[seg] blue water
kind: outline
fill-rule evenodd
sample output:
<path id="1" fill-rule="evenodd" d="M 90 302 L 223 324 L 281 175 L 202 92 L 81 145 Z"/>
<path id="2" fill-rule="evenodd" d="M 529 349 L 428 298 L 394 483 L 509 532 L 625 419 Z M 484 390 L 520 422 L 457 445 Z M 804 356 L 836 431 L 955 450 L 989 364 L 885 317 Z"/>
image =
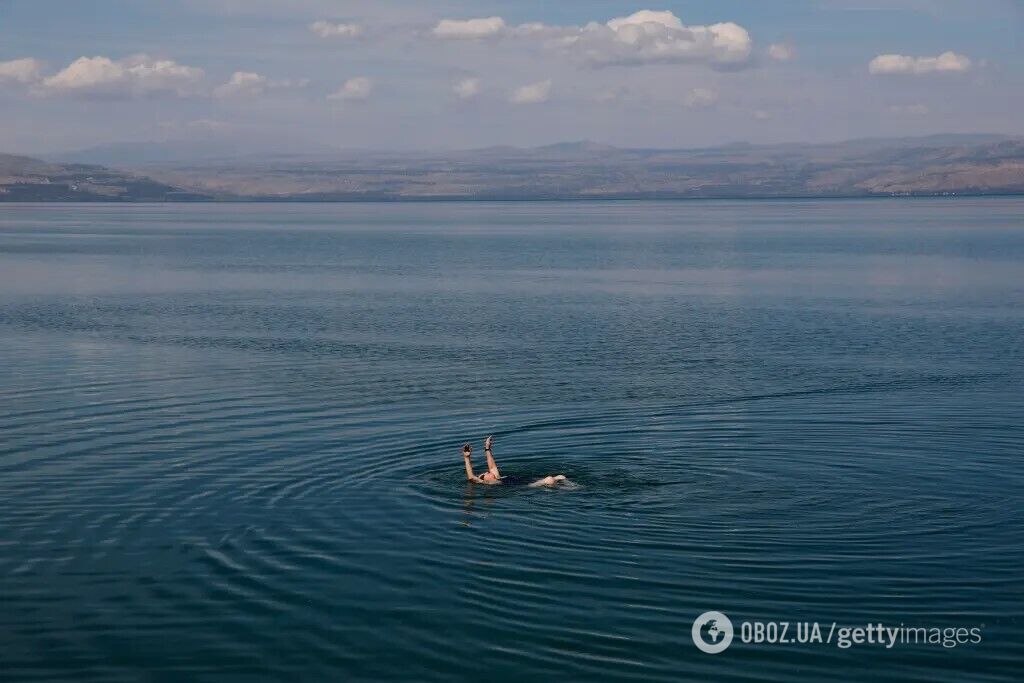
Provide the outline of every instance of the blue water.
<path id="1" fill-rule="evenodd" d="M 801 680 L 1018 681 L 1024 654 L 1024 199 L 840 201 L 265 205 L 5 205 L 0 210 L 0 676 L 6 680 L 785 681 Z M 951 647 L 744 643 L 739 624 L 756 620 L 980 628 L 981 642 Z M 491 433 L 503 473 L 531 476 L 564 472 L 575 486 L 556 490 L 469 485 L 458 448 L 471 440 L 480 469 L 482 436 Z M 708 609 L 725 612 L 737 627 L 734 643 L 718 656 L 698 652 L 689 634 L 695 617 Z"/>

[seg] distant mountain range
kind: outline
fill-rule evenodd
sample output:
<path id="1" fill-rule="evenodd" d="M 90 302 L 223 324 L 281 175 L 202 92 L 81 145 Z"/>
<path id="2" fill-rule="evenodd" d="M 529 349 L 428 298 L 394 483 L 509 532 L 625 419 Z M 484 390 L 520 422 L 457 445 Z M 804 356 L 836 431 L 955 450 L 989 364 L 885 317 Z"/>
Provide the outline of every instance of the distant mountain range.
<path id="1" fill-rule="evenodd" d="M 92 201 L 162 201 L 203 199 L 208 197 L 156 181 L 151 178 L 131 172 L 118 171 L 96 165 L 52 163 L 29 157 L 4 154 L 0 154 L 0 201 L 59 202 Z"/>
<path id="2" fill-rule="evenodd" d="M 205 155 L 167 144 L 99 148 L 74 153 L 72 164 L 0 155 L 0 200 L 59 201 L 102 200 L 134 201 L 233 200 L 237 201 L 468 200 L 827 197 L 1024 193 L 1024 138 L 992 135 L 942 135 L 918 138 L 868 139 L 826 144 L 730 145 L 699 149 L 626 149 L 590 142 L 562 143 L 532 148 L 500 147 L 448 152 L 297 151 L 293 153 L 257 153 L 237 146 L 205 147 Z M 96 164 L 112 158 L 119 171 Z"/>

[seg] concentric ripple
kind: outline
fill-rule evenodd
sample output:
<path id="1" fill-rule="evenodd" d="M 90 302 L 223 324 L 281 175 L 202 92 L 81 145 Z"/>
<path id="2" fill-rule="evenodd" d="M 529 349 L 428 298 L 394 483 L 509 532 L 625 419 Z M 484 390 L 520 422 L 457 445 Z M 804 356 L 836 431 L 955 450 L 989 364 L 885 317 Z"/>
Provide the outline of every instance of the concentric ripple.
<path id="1" fill-rule="evenodd" d="M 1024 278 L 1000 279 L 1024 261 L 1019 199 L 951 204 L 866 202 L 286 207 L 19 207 L 0 220 L 0 431 L 0 630 L 5 680 L 541 680 L 616 681 L 854 679 L 906 681 L 1013 680 L 1021 656 L 1024 410 Z M 695 616 L 712 608 L 741 620 L 983 627 L 984 641 L 972 647 L 880 649 L 736 644 L 717 658 L 697 652 L 688 635 Z M 483 469 L 482 438 L 493 433 L 501 471 L 525 479 L 563 472 L 573 485 L 549 489 L 466 483 L 459 446 L 471 440 L 476 468 Z"/>

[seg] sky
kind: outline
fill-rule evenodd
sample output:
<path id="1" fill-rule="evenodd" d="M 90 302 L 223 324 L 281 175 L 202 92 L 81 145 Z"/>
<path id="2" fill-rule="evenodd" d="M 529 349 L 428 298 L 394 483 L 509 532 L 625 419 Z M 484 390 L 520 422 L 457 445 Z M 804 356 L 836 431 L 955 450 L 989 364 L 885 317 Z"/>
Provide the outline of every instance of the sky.
<path id="1" fill-rule="evenodd" d="M 119 142 L 180 141 L 203 145 L 225 140 L 241 141 L 255 150 L 401 149 L 436 150 L 508 145 L 531 146 L 578 139 L 632 147 L 696 147 L 735 142 L 770 143 L 972 132 L 1024 134 L 1024 1 L 1018 0 L 560 0 L 415 0 L 0 0 L 0 152 L 51 154 Z"/>

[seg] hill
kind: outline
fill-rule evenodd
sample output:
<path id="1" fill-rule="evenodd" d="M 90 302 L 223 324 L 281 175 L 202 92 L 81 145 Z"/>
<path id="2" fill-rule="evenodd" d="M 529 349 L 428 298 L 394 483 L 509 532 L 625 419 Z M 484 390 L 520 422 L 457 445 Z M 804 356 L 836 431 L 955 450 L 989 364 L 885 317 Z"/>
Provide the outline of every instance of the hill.
<path id="1" fill-rule="evenodd" d="M 4 154 L 0 154 L 0 201 L 143 201 L 196 200 L 206 198 L 203 194 L 186 191 L 135 173 L 118 171 L 95 165 L 53 163 L 29 157 Z"/>
<path id="2" fill-rule="evenodd" d="M 65 164 L 0 154 L 0 200 L 66 201 L 103 200 L 132 201 L 196 200 L 285 201 L 552 199 L 626 199 L 821 197 L 971 194 L 1024 194 L 1024 138 L 990 135 L 942 135 L 921 138 L 869 139 L 823 144 L 754 145 L 743 143 L 699 149 L 628 149 L 588 142 L 569 142 L 531 148 L 501 147 L 445 152 L 300 151 L 266 154 L 241 149 L 245 154 L 169 161 L 174 155 L 149 154 L 150 163 L 125 164 L 122 171 L 92 164 Z"/>
<path id="3" fill-rule="evenodd" d="M 701 149 L 626 149 L 588 143 L 565 143 L 534 148 L 497 147 L 440 153 L 357 152 L 142 166 L 141 170 L 161 181 L 225 199 L 291 200 L 568 199 L 601 198 L 701 198 L 863 196 L 962 194 L 1003 194 L 1024 192 L 1024 139 L 995 136 L 946 136 L 926 138 L 858 140 L 831 144 L 733 145 Z"/>

